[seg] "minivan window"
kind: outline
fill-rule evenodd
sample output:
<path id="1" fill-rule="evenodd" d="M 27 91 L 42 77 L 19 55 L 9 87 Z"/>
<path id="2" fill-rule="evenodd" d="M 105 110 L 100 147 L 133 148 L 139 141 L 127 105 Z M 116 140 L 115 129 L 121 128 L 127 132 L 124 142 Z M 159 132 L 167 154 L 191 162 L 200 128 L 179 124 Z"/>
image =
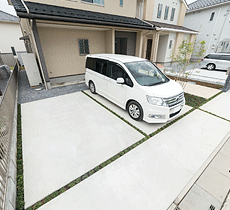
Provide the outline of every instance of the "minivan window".
<path id="1" fill-rule="evenodd" d="M 152 86 L 163 83 L 168 82 L 169 80 L 159 69 L 150 62 L 148 61 L 141 61 L 137 62 L 133 62 L 125 63 L 125 65 L 129 70 L 130 72 L 137 82 L 139 84 L 143 86 Z"/>

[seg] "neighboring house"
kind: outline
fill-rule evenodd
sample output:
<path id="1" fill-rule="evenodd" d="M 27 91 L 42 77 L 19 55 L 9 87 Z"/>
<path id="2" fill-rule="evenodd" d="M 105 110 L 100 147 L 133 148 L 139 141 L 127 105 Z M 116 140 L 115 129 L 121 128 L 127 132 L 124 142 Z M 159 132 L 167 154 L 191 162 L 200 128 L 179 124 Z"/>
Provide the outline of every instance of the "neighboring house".
<path id="1" fill-rule="evenodd" d="M 145 35 L 144 46 L 142 57 L 146 58 L 154 62 L 164 64 L 171 61 L 171 55 L 178 52 L 178 48 L 184 39 L 188 37 L 191 42 L 194 42 L 197 32 L 197 31 L 184 27 L 183 26 L 186 9 L 188 8 L 186 1 L 182 0 L 137 0 L 137 17 L 146 21 L 156 27 L 156 30 L 151 32 L 146 37 Z"/>
<path id="2" fill-rule="evenodd" d="M 12 15 L 7 13 L 0 10 L 0 53 L 12 53 L 11 47 L 14 47 L 16 51 L 25 51 L 25 47 L 23 41 L 20 41 L 19 39 L 22 35 L 22 34 L 19 23 L 18 17 Z"/>
<path id="3" fill-rule="evenodd" d="M 85 71 L 85 55 L 99 53 L 115 53 L 120 54 L 133 55 L 146 58 L 154 62 L 163 62 L 170 61 L 170 53 L 173 49 L 175 53 L 177 48 L 185 36 L 189 36 L 191 40 L 194 40 L 196 32 L 182 26 L 186 9 L 186 3 L 182 0 L 167 1 L 151 0 L 73 0 L 8 0 L 9 4 L 13 4 L 19 18 L 27 51 L 35 53 L 39 66 L 43 81 L 48 86 L 54 79 L 61 78 L 70 78 L 66 76 L 84 75 Z"/>
<path id="4" fill-rule="evenodd" d="M 193 3 L 189 4 L 189 8 L 186 13 L 185 19 L 184 26 L 189 27 L 200 32 L 197 36 L 197 41 L 205 40 L 207 49 L 206 54 L 218 52 L 226 52 L 230 53 L 230 0 L 208 0 L 204 1 L 202 0 L 198 0 Z"/>

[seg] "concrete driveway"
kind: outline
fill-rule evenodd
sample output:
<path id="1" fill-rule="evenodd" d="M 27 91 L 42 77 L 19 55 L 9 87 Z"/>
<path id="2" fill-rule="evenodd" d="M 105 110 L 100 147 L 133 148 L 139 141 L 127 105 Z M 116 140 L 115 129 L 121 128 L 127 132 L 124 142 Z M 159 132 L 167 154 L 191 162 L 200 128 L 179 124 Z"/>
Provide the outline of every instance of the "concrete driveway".
<path id="1" fill-rule="evenodd" d="M 82 209 L 86 210 L 117 209 L 131 210 L 153 209 L 164 210 L 168 208 L 210 156 L 214 153 L 216 148 L 229 131 L 230 123 L 225 120 L 207 113 L 201 110 L 196 110 L 145 142 L 83 181 L 44 205 L 40 209 L 46 210 L 59 209 Z M 24 171 L 25 204 L 26 208 L 34 204 L 48 195 L 64 186 L 124 149 L 143 138 L 143 134 L 129 125 L 83 93 L 79 92 L 48 99 L 22 104 L 22 128 Z M 122 110 L 99 95 L 92 95 L 95 99 L 109 108 L 146 134 L 149 135 L 165 124 L 150 124 L 134 121 Z M 212 96 L 216 91 L 201 88 L 201 93 L 206 95 L 207 90 Z M 184 113 L 192 108 L 186 106 Z"/>
<path id="2" fill-rule="evenodd" d="M 140 140 L 144 137 L 143 135 L 108 111 L 81 92 L 66 95 L 23 104 L 22 105 L 22 130 L 23 148 L 24 170 L 25 207 L 29 207 L 53 192 L 64 186 L 73 180 L 82 175 L 127 147 Z"/>

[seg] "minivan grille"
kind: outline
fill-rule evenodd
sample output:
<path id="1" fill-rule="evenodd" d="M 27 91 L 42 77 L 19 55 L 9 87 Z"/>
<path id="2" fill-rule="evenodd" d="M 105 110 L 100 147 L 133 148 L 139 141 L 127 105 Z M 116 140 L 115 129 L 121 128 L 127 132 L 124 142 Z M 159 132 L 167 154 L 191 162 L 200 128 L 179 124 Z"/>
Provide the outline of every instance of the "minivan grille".
<path id="1" fill-rule="evenodd" d="M 163 98 L 163 99 L 169 107 L 172 107 L 181 103 L 184 101 L 184 94 L 183 92 L 178 95 L 168 98 Z"/>

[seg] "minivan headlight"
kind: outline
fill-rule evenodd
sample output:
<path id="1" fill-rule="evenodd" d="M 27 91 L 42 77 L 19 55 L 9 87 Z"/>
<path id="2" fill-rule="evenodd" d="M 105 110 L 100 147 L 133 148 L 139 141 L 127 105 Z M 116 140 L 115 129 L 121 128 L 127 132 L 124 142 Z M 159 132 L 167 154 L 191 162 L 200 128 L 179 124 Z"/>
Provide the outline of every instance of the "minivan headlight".
<path id="1" fill-rule="evenodd" d="M 151 104 L 159 106 L 165 106 L 166 108 L 167 105 L 165 101 L 164 102 L 162 98 L 161 98 L 150 96 L 147 95 L 146 97 L 148 102 Z"/>

